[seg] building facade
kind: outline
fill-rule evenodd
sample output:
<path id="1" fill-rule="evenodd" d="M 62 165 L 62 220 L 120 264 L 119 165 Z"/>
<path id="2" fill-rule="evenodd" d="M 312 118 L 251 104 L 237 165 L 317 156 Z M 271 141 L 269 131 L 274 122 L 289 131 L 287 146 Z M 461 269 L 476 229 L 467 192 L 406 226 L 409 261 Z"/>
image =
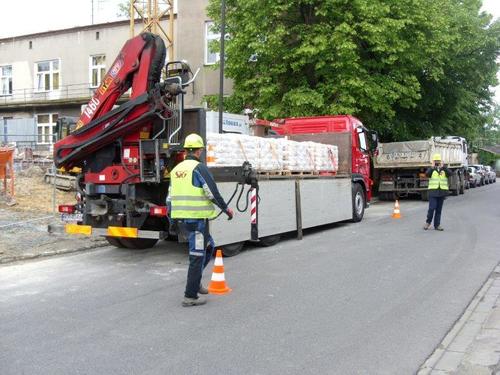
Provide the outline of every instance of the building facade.
<path id="1" fill-rule="evenodd" d="M 55 121 L 60 116 L 71 116 L 78 117 L 126 41 L 130 38 L 129 20 L 113 22 L 0 39 L 0 125 L 6 134 L 8 119 L 29 118 L 35 119 L 37 144 L 52 144 Z M 219 71 L 214 67 L 218 59 L 218 53 L 212 53 L 208 47 L 211 40 L 219 38 L 219 35 L 211 30 L 212 23 L 205 12 L 208 0 L 180 0 L 177 5 L 174 26 L 174 60 L 187 60 L 194 72 L 200 67 L 200 72 L 193 86 L 189 88 L 185 102 L 187 106 L 201 106 L 205 95 L 217 94 L 219 89 Z M 231 92 L 231 81 L 225 80 L 225 93 Z M 142 24 L 137 24 L 135 28 L 136 35 L 142 31 Z M 168 29 L 168 20 L 164 20 L 163 28 Z M 126 100 L 126 94 L 121 100 Z"/>

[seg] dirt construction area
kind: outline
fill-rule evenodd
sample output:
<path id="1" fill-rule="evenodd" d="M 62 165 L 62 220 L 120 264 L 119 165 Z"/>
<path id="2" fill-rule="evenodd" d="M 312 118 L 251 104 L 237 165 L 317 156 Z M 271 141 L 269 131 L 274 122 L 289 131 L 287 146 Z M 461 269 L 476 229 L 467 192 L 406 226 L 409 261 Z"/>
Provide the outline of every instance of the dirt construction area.
<path id="1" fill-rule="evenodd" d="M 54 187 L 44 182 L 44 172 L 40 167 L 34 166 L 17 173 L 15 180 L 15 195 L 14 200 L 7 198 L 4 194 L 0 194 L 0 263 L 5 263 L 13 261 L 69 252 L 97 247 L 108 243 L 100 239 L 93 239 L 82 237 L 69 236 L 61 232 L 62 224 L 56 205 L 74 202 L 74 192 L 55 190 L 55 203 L 54 199 Z M 48 229 L 49 225 L 60 229 L 54 233 L 49 233 Z"/>

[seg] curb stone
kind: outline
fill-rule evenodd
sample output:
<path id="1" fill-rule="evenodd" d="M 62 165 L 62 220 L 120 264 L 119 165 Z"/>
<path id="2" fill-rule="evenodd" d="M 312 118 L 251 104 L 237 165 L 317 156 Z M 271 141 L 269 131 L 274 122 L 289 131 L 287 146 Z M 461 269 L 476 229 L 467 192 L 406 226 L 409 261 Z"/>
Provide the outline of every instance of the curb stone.
<path id="1" fill-rule="evenodd" d="M 497 345 L 483 345 L 485 331 L 500 331 L 500 319 L 496 316 L 500 301 L 500 266 L 497 265 L 479 291 L 469 304 L 464 312 L 434 351 L 419 369 L 416 375 L 434 375 L 441 374 L 445 375 L 456 374 L 493 374 L 496 367 L 500 367 L 500 353 Z M 500 341 L 500 335 L 496 338 Z"/>

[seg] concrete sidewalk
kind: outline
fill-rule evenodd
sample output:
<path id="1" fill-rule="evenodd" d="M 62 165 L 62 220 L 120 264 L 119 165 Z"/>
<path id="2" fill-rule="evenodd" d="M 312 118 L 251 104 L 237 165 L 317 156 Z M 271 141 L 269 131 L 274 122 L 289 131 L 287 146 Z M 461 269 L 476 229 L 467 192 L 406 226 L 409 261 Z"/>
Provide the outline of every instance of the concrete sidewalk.
<path id="1" fill-rule="evenodd" d="M 418 371 L 418 375 L 441 375 L 448 374 L 461 375 L 472 374 L 477 375 L 500 374 L 500 266 L 496 266 L 489 278 L 471 302 L 460 319 L 454 325 L 437 348 Z"/>

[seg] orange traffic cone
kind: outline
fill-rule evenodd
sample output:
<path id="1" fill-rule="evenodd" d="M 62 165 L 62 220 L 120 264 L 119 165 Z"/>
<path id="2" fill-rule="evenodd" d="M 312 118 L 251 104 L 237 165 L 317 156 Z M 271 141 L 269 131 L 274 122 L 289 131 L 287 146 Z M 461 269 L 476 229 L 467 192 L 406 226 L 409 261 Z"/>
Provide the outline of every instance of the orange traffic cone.
<path id="1" fill-rule="evenodd" d="M 224 268 L 222 256 L 222 251 L 218 248 L 216 255 L 216 259 L 215 257 L 213 272 L 211 280 L 208 287 L 209 294 L 214 294 L 223 295 L 229 293 L 232 289 L 228 287 L 225 281 Z"/>
<path id="2" fill-rule="evenodd" d="M 401 218 L 400 207 L 398 199 L 397 201 L 396 199 L 393 211 L 392 218 L 398 219 Z"/>

